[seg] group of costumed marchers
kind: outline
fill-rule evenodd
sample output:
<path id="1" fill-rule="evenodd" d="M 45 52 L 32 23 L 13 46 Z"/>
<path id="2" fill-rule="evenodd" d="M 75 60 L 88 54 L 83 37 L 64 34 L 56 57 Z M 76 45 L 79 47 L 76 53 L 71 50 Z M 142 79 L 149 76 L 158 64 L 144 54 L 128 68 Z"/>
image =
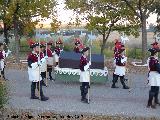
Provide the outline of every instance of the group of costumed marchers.
<path id="1" fill-rule="evenodd" d="M 56 40 L 56 45 L 54 50 L 53 52 L 51 48 L 53 43 L 54 42 L 50 41 L 47 43 L 43 43 L 45 42 L 38 43 L 31 41 L 29 41 L 30 47 L 32 50 L 31 54 L 30 52 L 27 59 L 28 65 L 28 71 L 29 79 L 32 83 L 31 84 L 31 99 L 38 99 L 40 98 L 41 101 L 45 101 L 49 99 L 49 98 L 44 96 L 42 88 L 42 86 L 46 86 L 46 82 L 45 84 L 44 80 L 46 77 L 46 70 L 49 74 L 49 78 L 50 80 L 54 80 L 51 74 L 53 66 L 57 67 L 56 66 L 58 65 L 58 61 L 60 53 L 63 50 L 60 48 L 60 44 L 63 44 L 62 40 L 60 39 L 59 38 L 57 42 Z M 38 97 L 35 95 L 35 92 L 36 88 L 37 88 L 40 94 L 40 97 Z M 54 60 L 53 56 L 55 56 L 55 63 L 57 64 L 54 64 Z"/>
<path id="2" fill-rule="evenodd" d="M 49 99 L 49 97 L 46 97 L 43 92 L 42 86 L 47 86 L 45 80 L 46 78 L 47 80 L 47 73 L 50 81 L 55 79 L 52 76 L 52 72 L 54 67 L 59 67 L 59 61 L 60 55 L 63 50 L 63 47 L 60 47 L 64 44 L 60 38 L 56 41 L 54 48 L 53 50 L 52 47 L 54 45 L 53 41 L 45 42 L 39 42 L 29 41 L 30 48 L 32 49 L 31 53 L 28 54 L 27 63 L 28 61 L 28 71 L 29 79 L 31 82 L 31 99 L 40 99 L 41 101 L 45 101 Z M 152 46 L 148 51 L 150 52 L 150 56 L 147 61 L 149 71 L 148 76 L 148 85 L 150 85 L 149 96 L 147 107 L 156 108 L 156 105 L 160 105 L 158 98 L 160 82 L 160 66 L 158 58 L 158 52 L 160 52 L 160 50 L 159 46 L 157 42 L 153 42 Z M 80 75 L 79 79 L 81 83 L 80 89 L 81 93 L 81 101 L 88 104 L 89 98 L 86 97 L 89 91 L 90 85 L 90 72 L 89 72 L 91 64 L 91 61 L 87 59 L 89 54 L 90 48 L 88 47 L 84 47 L 80 40 L 81 39 L 77 39 L 76 38 L 74 42 L 75 46 L 72 50 L 76 53 L 81 54 L 81 56 L 79 62 Z M 115 41 L 114 56 L 114 65 L 115 69 L 113 73 L 113 78 L 111 88 L 119 88 L 115 85 L 120 77 L 120 81 L 123 87 L 123 89 L 129 89 L 125 82 L 127 80 L 125 79 L 126 69 L 127 58 L 125 55 L 125 47 L 123 43 L 118 40 Z M 3 43 L 0 43 L 0 72 L 1 78 L 5 79 L 4 71 L 5 65 L 5 59 L 11 51 L 9 51 L 5 52 Z M 39 94 L 39 98 L 36 94 L 36 89 L 37 87 Z"/>
<path id="3" fill-rule="evenodd" d="M 31 99 L 37 99 L 40 97 L 35 96 L 35 89 L 37 86 L 38 90 L 40 89 L 40 95 L 42 101 L 46 101 L 50 98 L 44 96 L 42 88 L 42 85 L 46 85 L 44 81 L 44 80 L 46 76 L 46 70 L 49 74 L 49 79 L 53 81 L 52 75 L 51 77 L 52 68 L 58 66 L 60 54 L 63 49 L 61 49 L 60 45 L 64 44 L 63 43 L 61 39 L 58 39 L 58 41 L 56 41 L 56 45 L 54 50 L 51 49 L 53 42 L 51 41 L 46 44 L 42 43 L 40 45 L 37 43 L 33 43 L 30 45 L 32 49 L 32 53 L 28 55 L 28 68 L 29 80 L 32 82 L 31 87 Z M 160 80 L 160 67 L 158 59 L 157 54 L 160 50 L 157 42 L 154 42 L 149 50 L 151 54 L 149 58 L 148 59 L 148 66 L 149 70 L 148 77 L 148 83 L 151 87 L 150 91 L 149 92 L 149 97 L 147 107 L 156 108 L 157 103 L 159 106 L 160 104 L 158 100 L 158 96 L 160 83 L 159 78 Z M 81 84 L 80 88 L 81 92 L 81 101 L 85 103 L 88 103 L 88 98 L 87 100 L 86 96 L 90 87 L 90 78 L 89 69 L 91 65 L 91 60 L 90 62 L 87 58 L 89 53 L 89 47 L 84 47 L 80 40 L 81 39 L 75 39 L 75 46 L 73 50 L 76 53 L 81 53 L 82 55 L 80 58 L 79 68 L 81 72 L 80 73 L 80 80 Z M 112 83 L 111 88 L 119 88 L 115 85 L 120 77 L 120 81 L 123 87 L 123 89 L 129 89 L 129 88 L 125 83 L 125 79 L 127 57 L 125 55 L 125 46 L 120 41 L 116 40 L 115 42 L 114 55 L 114 65 L 115 69 L 113 73 L 113 79 Z M 53 62 L 54 60 L 52 59 L 55 59 L 55 63 Z M 3 76 L 3 71 L 1 73 Z M 39 87 L 38 88 L 40 82 L 40 88 Z M 39 47 L 41 48 L 39 51 Z M 39 55 L 40 53 L 40 57 L 39 59 Z M 46 68 L 47 65 L 47 70 Z"/>

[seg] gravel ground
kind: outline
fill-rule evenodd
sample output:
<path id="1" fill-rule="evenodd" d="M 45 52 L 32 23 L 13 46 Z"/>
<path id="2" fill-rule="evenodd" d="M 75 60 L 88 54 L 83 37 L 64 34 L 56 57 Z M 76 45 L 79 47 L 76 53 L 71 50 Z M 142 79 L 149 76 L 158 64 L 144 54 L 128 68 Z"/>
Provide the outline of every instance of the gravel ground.
<path id="1" fill-rule="evenodd" d="M 103 85 L 92 84 L 90 90 L 91 96 L 91 100 L 90 104 L 87 104 L 80 102 L 80 95 L 79 84 L 67 84 L 56 81 L 56 82 L 49 81 L 49 87 L 43 87 L 44 94 L 50 98 L 48 101 L 44 102 L 37 100 L 30 100 L 30 82 L 28 79 L 27 71 L 16 70 L 12 69 L 8 69 L 6 72 L 6 78 L 10 81 L 7 81 L 8 86 L 9 90 L 9 96 L 10 98 L 6 108 L 12 108 L 22 110 L 34 110 L 40 112 L 53 111 L 57 113 L 85 114 L 98 115 L 108 115 L 115 116 L 120 115 L 133 117 L 137 116 L 146 117 L 156 117 L 160 118 L 160 105 L 156 109 L 146 108 L 146 103 L 147 105 L 149 87 L 146 84 L 146 74 L 128 74 L 128 78 L 130 79 L 132 88 L 130 92 L 127 90 L 122 89 L 120 82 L 117 84 L 119 87 L 118 89 L 114 89 L 110 88 L 110 84 L 109 82 Z M 111 81 L 112 76 L 109 76 Z"/>

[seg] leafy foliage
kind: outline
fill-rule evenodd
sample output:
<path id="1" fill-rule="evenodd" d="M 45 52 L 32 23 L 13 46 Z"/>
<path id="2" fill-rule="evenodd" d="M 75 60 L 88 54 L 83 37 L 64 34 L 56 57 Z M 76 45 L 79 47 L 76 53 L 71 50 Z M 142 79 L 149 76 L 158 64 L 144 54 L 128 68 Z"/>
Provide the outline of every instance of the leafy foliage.
<path id="1" fill-rule="evenodd" d="M 53 18 L 55 19 L 52 19 L 52 23 L 50 23 L 51 27 L 51 31 L 53 32 L 57 32 L 61 24 L 61 21 L 58 21 L 57 18 Z"/>
<path id="2" fill-rule="evenodd" d="M 5 86 L 6 85 L 0 82 L 0 108 L 4 107 L 4 106 L 7 102 L 8 98 L 7 97 L 7 90 Z"/>
<path id="3" fill-rule="evenodd" d="M 114 30 L 121 32 L 125 32 L 125 34 L 130 35 L 138 36 L 139 34 L 138 30 L 139 28 L 139 20 L 135 18 L 134 13 L 131 11 L 129 9 L 124 3 L 119 0 L 92 0 L 88 1 L 84 0 L 73 0 L 75 1 L 70 0 L 66 0 L 66 7 L 75 11 L 77 14 L 82 15 L 83 15 L 83 20 L 85 20 L 88 22 L 86 26 L 86 28 L 90 30 L 90 31 L 96 29 L 99 33 L 99 34 L 103 35 L 103 41 L 101 45 L 102 46 L 101 51 L 102 54 L 107 40 L 111 31 L 116 31 Z"/>

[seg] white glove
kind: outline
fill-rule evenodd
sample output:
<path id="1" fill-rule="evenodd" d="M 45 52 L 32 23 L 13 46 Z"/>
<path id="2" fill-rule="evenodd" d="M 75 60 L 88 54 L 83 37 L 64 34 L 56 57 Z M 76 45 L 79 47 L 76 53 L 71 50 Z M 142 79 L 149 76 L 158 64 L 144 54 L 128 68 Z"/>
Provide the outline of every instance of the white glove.
<path id="1" fill-rule="evenodd" d="M 89 68 L 89 64 L 88 64 L 84 66 L 84 71 L 87 71 Z"/>
<path id="2" fill-rule="evenodd" d="M 12 52 L 8 49 L 7 53 L 5 53 L 5 56 L 8 57 L 8 55 Z"/>
<path id="3" fill-rule="evenodd" d="M 91 61 L 90 60 L 88 64 L 91 65 Z"/>
<path id="4" fill-rule="evenodd" d="M 7 53 L 10 54 L 12 52 L 8 49 Z"/>
<path id="5" fill-rule="evenodd" d="M 37 62 L 39 66 L 42 64 L 41 61 L 39 61 Z"/>
<path id="6" fill-rule="evenodd" d="M 123 57 L 125 58 L 121 59 L 121 63 L 123 63 L 127 61 L 127 57 Z"/>
<path id="7" fill-rule="evenodd" d="M 37 62 L 31 64 L 32 68 L 32 69 L 36 69 L 38 66 Z"/>
<path id="8" fill-rule="evenodd" d="M 62 49 L 59 51 L 62 52 L 64 50 Z"/>
<path id="9" fill-rule="evenodd" d="M 8 57 L 9 53 L 7 52 L 5 55 L 5 57 Z"/>
<path id="10" fill-rule="evenodd" d="M 48 59 L 48 56 L 43 57 L 46 59 Z"/>
<path id="11" fill-rule="evenodd" d="M 46 62 L 46 58 L 45 57 L 41 59 L 41 63 L 39 64 L 45 63 Z"/>
<path id="12" fill-rule="evenodd" d="M 52 53 L 53 57 L 56 53 L 54 52 Z"/>

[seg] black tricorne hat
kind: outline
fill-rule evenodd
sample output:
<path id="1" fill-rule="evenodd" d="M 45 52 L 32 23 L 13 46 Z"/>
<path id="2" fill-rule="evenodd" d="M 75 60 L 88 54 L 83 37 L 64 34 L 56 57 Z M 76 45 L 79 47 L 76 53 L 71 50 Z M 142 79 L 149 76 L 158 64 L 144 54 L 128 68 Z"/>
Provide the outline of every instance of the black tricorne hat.
<path id="1" fill-rule="evenodd" d="M 82 49 L 81 53 L 83 53 L 89 50 L 91 48 L 88 47 L 86 47 Z"/>
<path id="2" fill-rule="evenodd" d="M 150 55 L 154 55 L 158 52 L 160 52 L 160 49 L 158 48 L 150 48 L 148 51 L 152 54 Z"/>
<path id="3" fill-rule="evenodd" d="M 31 45 L 30 48 L 36 48 L 34 47 L 39 46 L 39 43 L 35 43 Z"/>

